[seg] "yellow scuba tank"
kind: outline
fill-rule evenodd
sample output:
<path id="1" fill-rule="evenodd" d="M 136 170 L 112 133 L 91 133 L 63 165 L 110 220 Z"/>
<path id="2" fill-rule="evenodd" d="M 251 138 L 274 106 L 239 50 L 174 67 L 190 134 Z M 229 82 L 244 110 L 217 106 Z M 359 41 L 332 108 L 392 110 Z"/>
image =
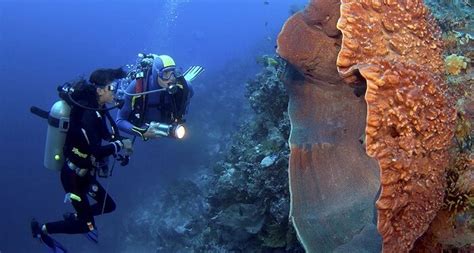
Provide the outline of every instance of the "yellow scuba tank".
<path id="1" fill-rule="evenodd" d="M 48 118 L 48 125 L 47 132 L 44 155 L 44 166 L 49 169 L 54 170 L 60 171 L 63 165 L 64 161 L 63 151 L 63 147 L 65 143 L 66 135 L 69 128 L 70 115 L 71 107 L 63 100 L 58 100 L 52 107 L 49 113 Z"/>

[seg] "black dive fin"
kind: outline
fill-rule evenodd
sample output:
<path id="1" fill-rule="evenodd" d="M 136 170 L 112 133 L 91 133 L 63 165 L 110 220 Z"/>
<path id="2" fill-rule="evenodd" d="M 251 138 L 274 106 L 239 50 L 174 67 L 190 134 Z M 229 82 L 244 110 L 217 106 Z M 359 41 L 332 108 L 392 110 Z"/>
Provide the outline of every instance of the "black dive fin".
<path id="1" fill-rule="evenodd" d="M 46 111 L 42 109 L 35 106 L 33 106 L 30 108 L 30 112 L 42 118 L 47 119 L 48 119 L 49 115 L 49 111 Z"/>

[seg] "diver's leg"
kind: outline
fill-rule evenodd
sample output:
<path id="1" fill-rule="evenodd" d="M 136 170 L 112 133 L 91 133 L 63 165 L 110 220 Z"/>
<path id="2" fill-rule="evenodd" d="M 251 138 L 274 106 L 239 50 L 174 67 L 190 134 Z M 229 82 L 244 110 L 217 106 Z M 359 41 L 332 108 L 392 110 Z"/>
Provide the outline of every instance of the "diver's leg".
<path id="1" fill-rule="evenodd" d="M 75 234 L 86 233 L 94 229 L 95 223 L 92 213 L 91 207 L 87 198 L 88 197 L 83 195 L 80 201 L 76 200 L 72 200 L 72 204 L 76 212 L 75 219 L 67 219 L 59 221 L 46 223 L 44 226 L 47 233 L 52 234 L 58 233 Z"/>
<path id="2" fill-rule="evenodd" d="M 87 196 L 87 192 L 90 179 L 91 178 L 78 176 L 75 172 L 71 170 L 65 165 L 61 172 L 61 181 L 70 201 L 77 213 L 76 215 L 77 219 L 67 219 L 59 221 L 47 223 L 43 226 L 45 232 L 52 234 L 59 233 L 73 234 L 86 233 L 89 231 L 94 229 L 95 224 L 90 203 Z"/>
<path id="3" fill-rule="evenodd" d="M 94 179 L 90 186 L 89 195 L 89 196 L 93 198 L 96 202 L 95 204 L 91 205 L 92 213 L 95 217 L 96 216 L 106 213 L 109 213 L 115 210 L 116 206 L 115 202 L 114 201 L 110 196 L 110 195 L 97 180 Z"/>

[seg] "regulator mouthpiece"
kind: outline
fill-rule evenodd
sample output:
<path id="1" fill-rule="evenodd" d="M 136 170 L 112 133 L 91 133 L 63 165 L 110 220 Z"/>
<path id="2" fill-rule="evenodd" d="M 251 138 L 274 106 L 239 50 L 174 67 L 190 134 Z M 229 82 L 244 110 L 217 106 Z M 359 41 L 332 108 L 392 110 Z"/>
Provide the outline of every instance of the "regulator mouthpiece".
<path id="1" fill-rule="evenodd" d="M 169 85 L 167 89 L 166 89 L 168 93 L 172 95 L 173 94 L 175 94 L 178 90 L 178 86 L 175 84 L 171 84 L 173 85 Z"/>

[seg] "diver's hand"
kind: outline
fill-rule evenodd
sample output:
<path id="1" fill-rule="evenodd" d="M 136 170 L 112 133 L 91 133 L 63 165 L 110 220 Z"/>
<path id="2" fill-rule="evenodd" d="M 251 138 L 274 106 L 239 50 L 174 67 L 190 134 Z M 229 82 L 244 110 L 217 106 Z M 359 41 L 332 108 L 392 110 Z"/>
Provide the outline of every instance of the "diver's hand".
<path id="1" fill-rule="evenodd" d="M 166 129 L 167 125 L 165 124 L 164 124 L 157 122 L 153 122 L 153 121 L 149 123 L 149 129 L 147 130 L 151 130 L 155 136 L 155 138 L 162 137 L 170 136 L 169 135 L 169 133 L 162 128 L 165 127 Z"/>
<path id="2" fill-rule="evenodd" d="M 190 82 L 196 79 L 197 77 L 198 76 L 204 72 L 204 68 L 200 66 L 193 66 L 188 69 L 188 71 L 187 69 L 183 75 L 186 81 L 189 82 Z"/>
<path id="3" fill-rule="evenodd" d="M 123 145 L 123 150 L 125 155 L 129 156 L 132 155 L 133 151 L 133 145 L 131 140 L 129 139 L 122 139 L 121 141 Z"/>
<path id="4" fill-rule="evenodd" d="M 152 139 L 160 137 L 161 136 L 157 135 L 154 129 L 155 128 L 150 127 L 149 126 L 147 130 L 143 135 L 143 137 L 146 139 Z"/>

